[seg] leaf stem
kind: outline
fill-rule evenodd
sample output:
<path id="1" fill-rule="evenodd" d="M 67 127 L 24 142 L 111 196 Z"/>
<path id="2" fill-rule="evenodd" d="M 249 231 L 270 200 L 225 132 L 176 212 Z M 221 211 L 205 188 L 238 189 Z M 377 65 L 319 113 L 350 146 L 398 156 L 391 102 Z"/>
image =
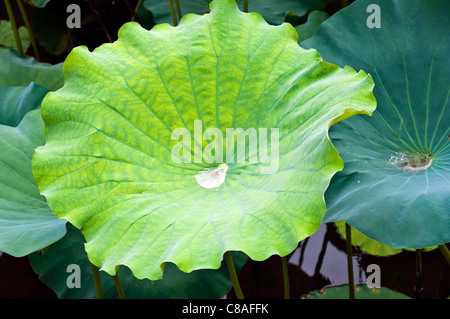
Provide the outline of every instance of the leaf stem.
<path id="1" fill-rule="evenodd" d="M 41 255 L 45 254 L 47 250 L 52 246 L 50 245 L 45 247 L 41 249 L 40 249 L 37 251 L 39 255 Z"/>
<path id="2" fill-rule="evenodd" d="M 134 11 L 135 13 L 132 18 L 131 21 L 135 21 L 135 20 L 137 17 L 137 13 L 141 5 L 142 0 L 139 0 L 137 3 Z"/>
<path id="3" fill-rule="evenodd" d="M 239 283 L 238 278 L 230 251 L 226 251 L 228 252 L 225 252 L 225 257 L 227 266 L 230 276 L 236 295 L 237 299 L 244 299 L 244 295 L 243 294 Z"/>
<path id="4" fill-rule="evenodd" d="M 283 257 L 281 257 L 282 263 L 283 274 L 284 282 L 284 298 L 286 299 L 290 299 L 290 294 L 289 275 L 288 268 L 287 257 L 285 256 Z"/>
<path id="5" fill-rule="evenodd" d="M 170 9 L 173 21 L 173 25 L 176 26 L 178 25 L 177 18 L 174 5 L 173 0 L 167 0 L 169 1 Z"/>
<path id="6" fill-rule="evenodd" d="M 450 252 L 446 245 L 447 244 L 442 244 L 438 246 L 444 257 L 450 265 Z"/>
<path id="7" fill-rule="evenodd" d="M 137 14 L 133 9 L 130 4 L 128 0 L 124 0 L 125 3 L 131 15 L 131 21 L 135 21 L 135 20 L 137 17 L 138 19 Z"/>
<path id="8" fill-rule="evenodd" d="M 39 62 L 40 59 L 40 55 L 35 36 L 34 35 L 28 16 L 24 7 L 23 4 L 22 0 L 16 0 L 23 18 L 24 22 L 29 34 L 31 43 L 35 57 Z"/>
<path id="9" fill-rule="evenodd" d="M 87 4 L 92 13 L 95 15 L 98 20 L 98 21 L 102 27 L 107 39 L 111 44 L 113 41 L 109 33 L 107 28 L 102 19 L 98 11 L 94 8 L 89 0 L 85 0 L 85 1 Z"/>
<path id="10" fill-rule="evenodd" d="M 352 248 L 351 227 L 349 224 L 345 223 L 346 229 L 346 241 L 347 261 L 348 267 L 349 289 L 349 298 L 351 299 L 355 299 L 355 291 L 354 282 L 353 267 Z"/>
<path id="11" fill-rule="evenodd" d="M 178 16 L 178 20 L 180 21 L 182 17 L 181 6 L 180 8 L 179 0 L 175 0 L 175 5 L 177 12 Z"/>
<path id="12" fill-rule="evenodd" d="M 24 51 L 22 45 L 17 27 L 15 20 L 13 11 L 11 5 L 10 0 L 5 0 L 5 4 L 7 12 L 10 22 L 11 26 L 14 36 L 18 51 L 20 54 L 24 55 Z"/>
<path id="13" fill-rule="evenodd" d="M 416 281 L 414 287 L 414 298 L 417 299 L 421 294 L 423 290 L 423 282 L 422 261 L 422 253 L 423 249 L 416 249 Z"/>
<path id="14" fill-rule="evenodd" d="M 243 8 L 244 12 L 248 13 L 248 0 L 244 0 L 243 3 Z"/>
<path id="15" fill-rule="evenodd" d="M 104 299 L 101 282 L 99 272 L 99 268 L 91 263 L 91 267 L 93 276 L 97 299 Z"/>
<path id="16" fill-rule="evenodd" d="M 117 272 L 116 275 L 112 276 L 114 282 L 120 299 L 127 299 L 121 283 Z"/>

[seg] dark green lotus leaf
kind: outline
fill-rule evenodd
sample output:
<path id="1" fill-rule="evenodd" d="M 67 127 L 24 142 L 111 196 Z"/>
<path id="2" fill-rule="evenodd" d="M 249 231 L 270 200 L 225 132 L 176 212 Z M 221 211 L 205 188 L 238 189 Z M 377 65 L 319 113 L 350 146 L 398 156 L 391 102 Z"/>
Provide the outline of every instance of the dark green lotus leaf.
<path id="1" fill-rule="evenodd" d="M 256 12 L 261 14 L 268 23 L 276 25 L 281 24 L 289 12 L 302 17 L 309 9 L 320 9 L 324 7 L 324 0 L 260 0 L 254 1 L 250 0 L 248 6 L 249 12 Z M 142 5 L 147 10 L 152 12 L 155 23 L 173 23 L 169 2 L 170 1 L 150 0 L 143 0 Z M 209 8 L 211 0 L 179 0 L 181 11 L 183 15 L 189 13 L 202 14 L 209 12 Z M 241 10 L 243 10 L 243 0 L 237 0 L 236 2 Z"/>
<path id="2" fill-rule="evenodd" d="M 47 88 L 38 85 L 32 82 L 28 87 L 0 87 L 0 124 L 17 127 L 22 120 L 26 113 L 34 109 L 40 108 L 42 100 L 49 91 Z"/>
<path id="3" fill-rule="evenodd" d="M 10 49 L 0 49 L 0 86 L 27 86 L 32 82 L 51 90 L 55 90 L 63 86 L 64 82 L 64 79 L 62 71 L 63 63 L 52 65 L 38 62 L 32 57 L 23 57 L 16 52 Z"/>
<path id="4" fill-rule="evenodd" d="M 58 219 L 51 211 L 46 202 L 44 197 L 40 195 L 31 170 L 31 159 L 34 149 L 44 143 L 43 124 L 39 111 L 31 111 L 39 108 L 42 100 L 49 90 L 61 87 L 63 82 L 62 69 L 62 63 L 55 66 L 37 63 L 34 58 L 21 56 L 12 50 L 2 49 L 0 53 L 0 180 L 0 249 L 14 256 L 23 256 L 47 246 L 62 237 L 65 233 L 65 220 Z"/>
<path id="5" fill-rule="evenodd" d="M 67 224 L 67 233 L 64 237 L 54 244 L 43 254 L 34 253 L 29 257 L 32 266 L 43 282 L 54 290 L 58 297 L 64 299 L 83 299 L 96 298 L 96 294 L 92 274 L 91 266 L 84 248 L 85 241 L 81 232 L 72 225 Z M 163 280 L 151 281 L 147 279 L 136 279 L 127 267 L 120 267 L 118 274 L 126 295 L 130 299 L 179 299 L 220 298 L 233 287 L 225 264 L 217 270 L 200 270 L 187 274 L 177 269 L 175 265 L 168 263 L 164 269 Z M 100 270 L 103 294 L 106 299 L 118 298 L 116 288 L 110 275 Z M 78 265 L 80 269 L 81 288 L 68 288 L 66 282 L 69 275 L 66 268 L 72 264 Z M 248 259 L 243 253 L 233 252 L 234 263 L 238 273 Z"/>
<path id="6" fill-rule="evenodd" d="M 300 43 L 313 36 L 314 34 L 322 23 L 329 18 L 329 14 L 323 11 L 317 10 L 311 12 L 308 16 L 307 22 L 303 24 L 301 24 L 295 27 L 296 30 L 298 34 L 298 42 Z"/>
<path id="7" fill-rule="evenodd" d="M 62 237 L 66 231 L 65 225 L 66 221 L 58 218 L 53 214 L 48 206 L 44 197 L 40 194 L 32 173 L 31 164 L 31 159 L 33 152 L 36 147 L 44 144 L 44 124 L 40 115 L 40 110 L 35 110 L 26 114 L 18 127 L 0 125 L 0 246 L 0 250 L 17 257 L 26 255 L 51 244 Z"/>
<path id="8" fill-rule="evenodd" d="M 33 172 L 42 193 L 57 216 L 66 219 L 82 230 L 87 242 L 86 249 L 91 262 L 112 275 L 117 265 L 127 265 L 137 278 L 160 279 L 162 266 L 169 261 L 185 272 L 205 268 L 218 269 L 226 251 L 242 251 L 254 260 L 264 260 L 274 254 L 284 256 L 293 251 L 300 241 L 318 230 L 325 212 L 324 193 L 332 176 L 342 168 L 342 162 L 328 137 L 328 127 L 354 114 L 371 114 L 377 104 L 372 93 L 373 81 L 367 74 L 323 62 L 315 50 L 304 50 L 298 46 L 296 30 L 289 24 L 270 27 L 258 13 L 242 13 L 233 0 L 213 1 L 211 14 L 185 15 L 177 28 L 161 23 L 148 32 L 137 23 L 127 23 L 120 29 L 118 42 L 103 45 L 91 52 L 85 47 L 75 48 L 64 62 L 65 86 L 58 91 L 48 93 L 41 106 L 46 129 L 46 145 L 37 149 L 33 158 Z M 266 131 L 267 135 L 259 138 L 259 148 L 248 138 L 235 143 L 246 146 L 243 154 L 234 147 L 235 137 L 227 143 L 227 130 L 239 130 L 246 133 Z M 215 131 L 214 152 L 200 133 Z M 186 150 L 180 158 L 179 145 L 193 145 L 196 157 Z M 180 129 L 190 136 L 181 142 L 174 136 Z M 205 157 L 198 156 L 197 149 L 203 149 Z M 269 151 L 272 160 L 266 160 Z"/>
<path id="9" fill-rule="evenodd" d="M 321 25 L 315 36 L 300 45 L 306 48 L 316 47 L 325 60 L 340 65 L 349 65 L 357 69 L 362 68 L 372 75 L 376 84 L 374 91 L 378 103 L 377 110 L 371 118 L 355 116 L 330 129 L 330 135 L 345 163 L 344 170 L 336 174 L 326 194 L 327 208 L 325 222 L 344 220 L 364 234 L 393 248 L 423 248 L 450 242 L 450 162 L 449 127 L 450 61 L 447 55 L 450 51 L 449 24 L 450 2 L 440 0 L 380 1 L 360 0 L 336 14 Z M 381 28 L 369 28 L 365 21 L 375 22 L 367 9 L 372 3 L 380 7 Z"/>
<path id="10" fill-rule="evenodd" d="M 390 289 L 385 287 L 377 288 L 370 288 L 365 285 L 356 286 L 355 293 L 355 299 L 412 299 L 404 294 Z M 349 299 L 349 289 L 348 285 L 339 286 L 326 288 L 322 290 L 313 292 L 305 296 L 304 299 Z"/>
<path id="11" fill-rule="evenodd" d="M 33 32 L 39 45 L 43 47 L 50 55 L 60 55 L 64 53 L 69 44 L 71 32 L 71 29 L 67 25 L 67 20 L 70 13 L 67 13 L 67 8 L 68 4 L 53 2 L 44 8 L 33 10 L 30 16 L 31 23 L 33 27 Z"/>

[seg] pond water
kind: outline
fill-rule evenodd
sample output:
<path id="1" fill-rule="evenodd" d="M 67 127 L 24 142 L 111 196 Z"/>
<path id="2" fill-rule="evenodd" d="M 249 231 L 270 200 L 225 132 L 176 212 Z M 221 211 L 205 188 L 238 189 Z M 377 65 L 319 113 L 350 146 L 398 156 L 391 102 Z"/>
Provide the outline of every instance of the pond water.
<path id="1" fill-rule="evenodd" d="M 416 268 L 416 251 L 404 251 L 399 254 L 387 257 L 377 257 L 365 253 L 353 246 L 353 265 L 355 285 L 360 284 L 366 284 L 366 279 L 372 272 L 367 272 L 367 267 L 372 264 L 380 265 L 381 275 L 381 285 L 404 294 L 412 298 L 435 298 L 444 299 L 450 297 L 450 266 L 443 257 L 439 249 L 422 253 L 422 271 L 418 273 Z M 300 298 L 313 290 L 320 290 L 326 287 L 348 284 L 346 248 L 346 243 L 333 224 L 323 224 L 315 234 L 300 242 L 299 246 L 288 258 L 291 298 Z M 284 292 L 281 257 L 273 256 L 264 262 L 248 261 L 240 273 L 240 282 L 245 298 L 283 298 Z M 235 298 L 232 290 L 226 297 Z"/>
<path id="2" fill-rule="evenodd" d="M 372 272 L 367 272 L 367 267 L 371 264 L 379 264 L 381 271 L 381 285 L 407 295 L 413 298 L 435 298 L 444 299 L 450 297 L 450 266 L 443 257 L 439 249 L 422 253 L 422 271 L 418 271 L 415 252 L 407 251 L 388 257 L 377 257 L 362 252 L 354 246 L 353 251 L 353 264 L 355 284 L 366 284 L 366 278 Z M 348 284 L 346 248 L 346 243 L 333 224 L 324 224 L 310 237 L 300 242 L 298 248 L 288 256 L 291 298 L 300 298 L 310 292 L 332 286 Z M 54 292 L 41 282 L 30 266 L 28 257 L 17 258 L 0 252 L 0 299 L 21 298 L 38 298 L 49 299 L 56 298 Z M 274 256 L 262 262 L 248 261 L 239 275 L 240 282 L 244 295 L 248 299 L 283 299 L 284 292 L 281 257 Z M 235 298 L 233 290 L 224 297 L 230 299 Z"/>

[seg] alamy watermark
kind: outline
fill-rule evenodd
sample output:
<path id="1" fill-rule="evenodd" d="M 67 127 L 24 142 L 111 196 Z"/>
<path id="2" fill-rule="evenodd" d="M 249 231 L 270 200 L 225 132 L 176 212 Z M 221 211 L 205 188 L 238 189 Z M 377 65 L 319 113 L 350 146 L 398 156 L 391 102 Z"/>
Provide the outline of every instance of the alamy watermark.
<path id="1" fill-rule="evenodd" d="M 272 174 L 278 172 L 279 162 L 279 128 L 248 128 L 244 130 L 243 128 L 226 128 L 224 137 L 222 130 L 218 128 L 206 128 L 203 134 L 203 125 L 202 120 L 194 120 L 194 133 L 191 137 L 191 132 L 186 128 L 176 128 L 172 133 L 171 137 L 172 141 L 178 141 L 172 149 L 172 159 L 174 163 L 206 163 L 211 164 L 215 163 L 219 164 L 226 163 L 245 163 L 252 164 L 261 163 L 266 165 L 260 165 L 260 170 L 261 174 Z M 206 146 L 202 147 L 204 141 L 208 142 Z"/>
<path id="2" fill-rule="evenodd" d="M 70 14 L 66 20 L 66 24 L 69 29 L 80 28 L 81 28 L 81 10 L 79 5 L 75 4 L 71 4 L 67 6 L 66 12 Z"/>
<path id="3" fill-rule="evenodd" d="M 66 284 L 69 289 L 77 288 L 81 288 L 81 270 L 79 265 L 77 264 L 71 264 L 67 266 L 66 271 L 66 272 L 71 274 L 66 278 Z"/>
<path id="4" fill-rule="evenodd" d="M 375 4 L 370 4 L 369 6 L 368 4 L 366 11 L 367 13 L 371 13 L 368 17 L 366 21 L 366 23 L 367 27 L 372 29 L 375 28 L 381 28 L 381 10 L 379 5 Z"/>
<path id="5" fill-rule="evenodd" d="M 379 265 L 375 264 L 369 264 L 366 271 L 371 274 L 367 277 L 366 282 L 368 288 L 381 288 L 381 269 Z"/>

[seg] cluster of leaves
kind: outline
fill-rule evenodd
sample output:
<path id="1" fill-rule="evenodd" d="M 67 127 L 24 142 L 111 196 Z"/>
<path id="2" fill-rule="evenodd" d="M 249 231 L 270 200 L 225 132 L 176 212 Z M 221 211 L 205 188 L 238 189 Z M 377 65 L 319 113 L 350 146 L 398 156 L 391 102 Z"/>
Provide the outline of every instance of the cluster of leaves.
<path id="1" fill-rule="evenodd" d="M 264 260 L 274 254 L 285 256 L 296 248 L 299 241 L 313 234 L 322 223 L 346 221 L 360 234 L 359 244 L 373 254 L 393 254 L 404 248 L 418 249 L 450 242 L 449 192 L 448 101 L 449 92 L 448 61 L 444 53 L 449 52 L 447 4 L 443 1 L 378 0 L 383 16 L 383 27 L 372 29 L 366 26 L 368 0 L 359 0 L 340 11 L 336 1 L 248 1 L 250 14 L 242 13 L 243 1 L 221 0 L 179 0 L 182 20 L 173 19 L 168 1 L 143 0 L 129 18 L 138 21 L 122 25 L 116 42 L 102 45 L 91 52 L 85 47 L 76 47 L 77 35 L 59 22 L 57 29 L 44 24 L 56 22 L 47 16 L 64 7 L 64 2 L 30 1 L 34 34 L 19 30 L 23 48 L 29 50 L 29 37 L 35 35 L 40 46 L 52 57 L 64 55 L 64 73 L 62 63 L 51 65 L 17 54 L 9 21 L 2 21 L 1 45 L 13 49 L 0 49 L 0 250 L 15 256 L 29 255 L 37 274 L 63 298 L 94 298 L 90 263 L 101 267 L 105 297 L 117 297 L 110 277 L 118 272 L 129 298 L 185 298 L 220 297 L 232 287 L 222 260 L 224 252 L 232 251 L 238 271 L 248 259 Z M 261 165 L 229 164 L 226 181 L 219 189 L 202 189 L 193 177 L 208 165 L 204 163 L 173 164 L 171 131 L 182 126 L 192 132 L 195 119 L 202 119 L 204 127 L 280 128 L 279 172 L 268 175 L 260 174 Z M 69 290 L 65 284 L 66 266 L 72 263 L 82 266 L 83 290 Z M 92 4 L 83 17 L 83 25 L 98 21 L 104 38 L 112 38 L 108 28 Z M 428 170 L 407 170 L 411 156 L 433 163 Z M 42 256 L 35 252 L 51 245 Z M 424 23 L 410 24 L 420 18 Z"/>

